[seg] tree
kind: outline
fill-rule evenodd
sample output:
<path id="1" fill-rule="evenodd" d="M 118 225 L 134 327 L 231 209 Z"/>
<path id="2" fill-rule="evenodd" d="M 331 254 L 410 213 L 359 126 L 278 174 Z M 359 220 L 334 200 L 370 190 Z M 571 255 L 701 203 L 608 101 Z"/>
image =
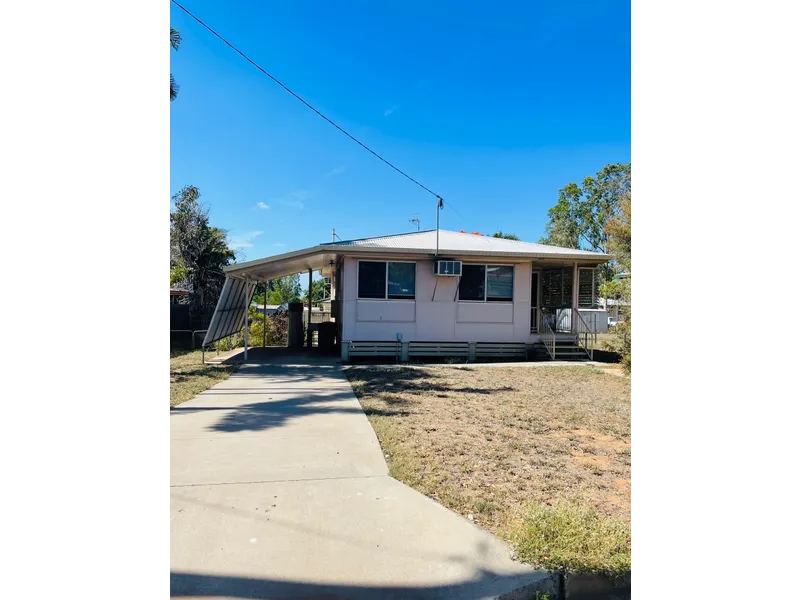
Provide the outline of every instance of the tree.
<path id="1" fill-rule="evenodd" d="M 606 223 L 606 231 L 609 241 L 609 249 L 620 268 L 630 276 L 631 270 L 631 192 L 629 188 L 622 196 L 620 202 L 618 212 Z"/>
<path id="2" fill-rule="evenodd" d="M 616 215 L 619 210 L 620 202 L 625 194 L 630 194 L 631 186 L 631 163 L 618 163 L 604 166 L 595 177 L 585 177 L 582 187 L 573 181 L 559 191 L 559 197 L 555 206 L 548 210 L 549 221 L 546 226 L 546 235 L 541 239 L 541 243 L 608 253 L 608 234 L 605 230 L 605 223 Z"/>
<path id="3" fill-rule="evenodd" d="M 629 188 L 622 196 L 617 213 L 605 223 L 605 231 L 608 238 L 608 245 L 616 263 L 625 276 L 614 279 L 608 291 L 626 303 L 628 308 L 626 318 L 617 325 L 614 339 L 607 345 L 621 355 L 623 366 L 628 373 L 631 369 L 631 193 Z"/>
<path id="4" fill-rule="evenodd" d="M 178 31 L 171 27 L 170 43 L 173 50 L 178 51 L 180 44 L 182 39 Z M 170 100 L 173 101 L 176 99 L 180 86 L 177 84 L 171 73 L 170 76 Z"/>
<path id="5" fill-rule="evenodd" d="M 194 186 L 189 185 L 184 187 L 171 197 L 176 207 L 170 214 L 170 284 L 181 283 L 190 290 L 189 300 L 192 312 L 202 314 L 214 308 L 224 281 L 223 267 L 235 260 L 235 252 L 228 247 L 226 231 L 209 225 L 208 210 L 199 203 L 200 191 Z"/>
<path id="6" fill-rule="evenodd" d="M 514 234 L 508 233 L 504 233 L 501 231 L 496 231 L 491 237 L 519 241 L 520 239 L 519 237 Z"/>
<path id="7" fill-rule="evenodd" d="M 581 191 L 577 184 L 571 183 L 559 191 L 559 197 L 556 205 L 548 210 L 549 221 L 546 226 L 546 236 L 540 239 L 540 243 L 550 245 L 568 248 L 580 249 L 580 235 L 577 221 L 573 214 L 573 206 L 580 201 Z"/>
<path id="8" fill-rule="evenodd" d="M 631 186 L 631 163 L 606 164 L 594 177 L 586 177 L 581 186 L 573 182 L 559 190 L 559 197 L 555 206 L 548 210 L 549 221 L 546 226 L 546 234 L 539 243 L 570 248 L 583 249 L 596 252 L 609 253 L 609 235 L 605 225 L 618 214 L 624 196 L 630 198 Z M 604 281 L 611 281 L 618 269 L 618 265 L 610 264 L 601 269 Z"/>
<path id="9" fill-rule="evenodd" d="M 301 293 L 300 276 L 298 274 L 288 276 L 268 281 L 268 304 L 279 305 L 299 300 Z"/>
<path id="10" fill-rule="evenodd" d="M 317 302 L 329 297 L 329 293 L 328 288 L 325 283 L 324 279 L 320 278 L 312 282 L 312 292 L 311 299 L 312 303 Z M 304 303 L 308 301 L 308 294 L 307 291 L 303 298 Z"/>

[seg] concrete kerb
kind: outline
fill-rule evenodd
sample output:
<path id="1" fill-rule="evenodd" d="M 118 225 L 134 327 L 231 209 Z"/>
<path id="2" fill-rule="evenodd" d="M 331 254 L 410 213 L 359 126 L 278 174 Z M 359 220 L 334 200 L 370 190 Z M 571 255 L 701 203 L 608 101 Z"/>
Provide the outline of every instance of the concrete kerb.
<path id="1" fill-rule="evenodd" d="M 569 574 L 562 576 L 562 600 L 631 600 L 631 571 L 614 580 L 595 574 Z"/>

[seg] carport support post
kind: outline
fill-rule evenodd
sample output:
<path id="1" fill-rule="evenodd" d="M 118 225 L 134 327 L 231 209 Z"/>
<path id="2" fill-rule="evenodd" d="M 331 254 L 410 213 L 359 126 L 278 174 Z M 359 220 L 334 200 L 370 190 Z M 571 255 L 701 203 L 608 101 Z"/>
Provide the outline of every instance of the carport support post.
<path id="1" fill-rule="evenodd" d="M 579 333 L 578 320 L 577 313 L 578 315 L 579 295 L 579 264 L 575 261 L 573 264 L 572 293 L 571 305 L 572 307 L 572 313 L 570 316 L 572 333 Z"/>
<path id="2" fill-rule="evenodd" d="M 266 348 L 266 342 L 267 320 L 266 306 L 267 292 L 267 282 L 265 279 L 263 282 L 264 287 L 263 314 L 263 341 L 262 346 Z"/>
<path id="3" fill-rule="evenodd" d="M 245 307 L 244 324 L 244 360 L 247 360 L 248 356 L 248 331 L 249 327 L 248 318 L 248 311 Z"/>
<path id="4" fill-rule="evenodd" d="M 307 348 L 310 350 L 312 346 L 312 333 L 310 327 L 311 323 L 312 309 L 312 277 L 313 271 L 309 267 L 308 274 L 308 307 L 307 330 Z"/>

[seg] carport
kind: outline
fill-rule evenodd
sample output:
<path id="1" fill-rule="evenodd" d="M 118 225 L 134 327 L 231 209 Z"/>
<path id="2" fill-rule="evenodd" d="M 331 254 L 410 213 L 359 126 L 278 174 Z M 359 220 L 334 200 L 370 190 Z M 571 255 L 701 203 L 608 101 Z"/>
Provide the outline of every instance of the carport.
<path id="1" fill-rule="evenodd" d="M 331 297 L 335 299 L 336 279 L 336 270 L 342 257 L 333 252 L 331 246 L 316 246 L 310 248 L 228 266 L 224 268 L 226 279 L 203 342 L 204 347 L 238 332 L 244 327 L 244 359 L 248 359 L 248 328 L 244 326 L 248 308 L 250 306 L 257 283 L 297 274 L 308 273 L 308 285 L 311 290 L 313 271 L 319 271 L 324 276 L 331 277 Z M 312 315 L 311 293 L 308 293 L 308 324 L 310 330 Z M 306 346 L 311 349 L 311 336 L 307 335 Z"/>

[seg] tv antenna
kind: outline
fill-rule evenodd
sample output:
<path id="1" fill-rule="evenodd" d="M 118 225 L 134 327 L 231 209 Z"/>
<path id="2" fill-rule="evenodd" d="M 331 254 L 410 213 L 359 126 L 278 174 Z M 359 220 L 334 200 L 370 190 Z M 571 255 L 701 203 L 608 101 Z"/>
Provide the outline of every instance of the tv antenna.
<path id="1" fill-rule="evenodd" d="M 417 228 L 418 233 L 420 230 L 420 219 L 416 217 L 412 217 L 409 222 L 413 224 L 415 223 Z"/>

